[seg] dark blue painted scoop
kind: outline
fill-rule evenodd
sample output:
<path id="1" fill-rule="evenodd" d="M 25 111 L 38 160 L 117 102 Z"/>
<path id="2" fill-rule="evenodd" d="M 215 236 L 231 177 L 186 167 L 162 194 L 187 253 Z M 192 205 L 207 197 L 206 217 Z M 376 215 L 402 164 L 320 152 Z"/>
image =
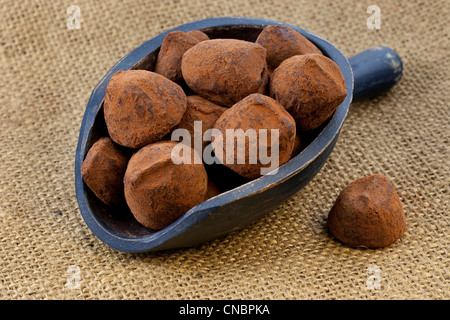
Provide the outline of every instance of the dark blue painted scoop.
<path id="1" fill-rule="evenodd" d="M 220 166 L 208 168 L 209 172 L 216 180 L 223 182 L 222 188 L 227 191 L 196 206 L 165 229 L 157 231 L 146 228 L 137 222 L 127 208 L 110 208 L 103 205 L 84 184 L 81 174 L 81 165 L 91 145 L 101 136 L 107 133 L 103 117 L 103 101 L 106 87 L 112 75 L 121 70 L 138 69 L 153 70 L 159 48 L 166 34 L 175 30 L 187 31 L 194 30 L 202 30 L 212 38 L 233 38 L 254 41 L 265 26 L 284 23 L 276 21 L 248 18 L 224 18 L 208 19 L 186 24 L 161 34 L 138 47 L 123 58 L 110 70 L 95 88 L 88 103 L 82 123 L 76 152 L 75 167 L 76 194 L 82 216 L 87 225 L 98 238 L 111 247 L 124 252 L 142 252 L 192 246 L 224 235 L 232 231 L 239 229 L 260 218 L 284 202 L 299 191 L 316 175 L 327 159 L 335 145 L 352 100 L 377 94 L 390 88 L 400 80 L 402 73 L 402 62 L 393 50 L 383 47 L 372 48 L 354 56 L 348 60 L 333 44 L 303 29 L 289 25 L 312 41 L 323 53 L 337 63 L 345 79 L 348 95 L 332 117 L 314 136 L 307 147 L 299 154 L 281 167 L 276 175 L 267 175 L 251 181 L 241 179 Z"/>

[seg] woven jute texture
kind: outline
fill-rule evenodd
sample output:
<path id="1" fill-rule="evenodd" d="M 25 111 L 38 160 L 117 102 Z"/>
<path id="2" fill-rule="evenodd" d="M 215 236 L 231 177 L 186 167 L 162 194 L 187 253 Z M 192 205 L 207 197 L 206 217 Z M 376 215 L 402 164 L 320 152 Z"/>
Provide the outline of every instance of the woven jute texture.
<path id="1" fill-rule="evenodd" d="M 207 2 L 199 0 L 155 1 L 123 0 L 93 1 L 1 0 L 0 5 L 0 218 L 0 298 L 5 299 L 449 299 L 450 128 L 449 87 L 449 26 L 450 5 L 448 1 L 392 1 L 220 0 Z M 292 199 L 244 229 L 193 248 L 142 254 L 128 254 L 111 249 L 93 235 L 82 219 L 76 200 L 74 184 L 74 158 L 82 117 L 91 92 L 106 72 L 125 54 L 160 33 L 187 22 L 217 16 L 245 16 L 283 21 L 309 30 L 333 43 L 348 57 L 373 46 L 388 46 L 397 51 L 404 62 L 404 76 L 397 86 L 378 97 L 353 103 L 334 151 L 318 175 Z M 402 238 L 389 247 L 381 249 L 352 249 L 337 241 L 326 229 L 327 214 L 340 191 L 353 180 L 375 173 L 387 175 L 397 189 L 407 216 L 407 228 Z M 381 10 L 380 30 L 369 30 L 367 7 L 375 3 Z M 68 8 L 73 3 L 81 9 L 81 29 L 67 28 Z"/>

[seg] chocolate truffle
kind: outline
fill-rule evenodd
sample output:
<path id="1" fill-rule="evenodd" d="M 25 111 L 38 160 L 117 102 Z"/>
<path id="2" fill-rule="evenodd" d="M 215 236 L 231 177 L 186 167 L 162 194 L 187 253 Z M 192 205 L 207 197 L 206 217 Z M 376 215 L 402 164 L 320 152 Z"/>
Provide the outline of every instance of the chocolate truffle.
<path id="1" fill-rule="evenodd" d="M 196 134 L 201 134 L 202 140 L 202 150 L 210 143 L 203 139 L 205 131 L 212 128 L 217 120 L 223 113 L 227 108 L 222 107 L 208 100 L 197 95 L 187 96 L 187 108 L 180 122 L 176 127 L 177 129 L 182 128 L 188 130 L 191 136 L 191 146 L 194 146 L 194 127 L 195 121 L 200 121 L 202 130 Z"/>
<path id="2" fill-rule="evenodd" d="M 252 94 L 239 102 L 224 112 L 216 122 L 214 128 L 219 130 L 222 135 L 222 142 L 213 137 L 213 146 L 214 150 L 222 150 L 223 157 L 223 164 L 242 176 L 248 178 L 258 178 L 261 174 L 261 168 L 269 168 L 272 164 L 262 163 L 261 158 L 261 146 L 267 147 L 267 157 L 274 156 L 278 150 L 277 162 L 279 167 L 290 159 L 294 145 L 296 130 L 295 122 L 291 115 L 284 109 L 282 105 L 270 97 L 259 94 Z M 271 146 L 272 138 L 271 129 L 278 129 L 278 145 L 272 150 Z M 234 139 L 233 150 L 227 150 L 227 140 L 232 141 L 233 137 L 228 137 L 227 129 L 234 129 Z M 247 139 L 245 136 L 248 129 L 253 129 L 256 134 L 256 139 L 249 134 Z M 261 141 L 261 129 L 266 129 L 267 141 Z M 244 156 L 239 151 L 245 150 L 245 163 L 239 163 L 238 157 Z M 234 158 L 233 163 L 226 159 L 228 154 L 233 154 Z M 256 163 L 250 159 L 249 151 L 253 153 Z M 241 133 L 239 133 L 238 129 L 242 129 Z M 244 147 L 241 143 L 245 143 Z"/>
<path id="3" fill-rule="evenodd" d="M 183 57 L 182 62 L 182 74 L 188 86 L 199 95 L 222 106 L 230 107 L 247 96 L 253 93 L 263 93 L 268 80 L 268 75 L 266 67 L 266 49 L 259 45 L 251 42 L 233 39 L 216 39 L 201 42 L 186 52 Z"/>
<path id="4" fill-rule="evenodd" d="M 174 31 L 167 34 L 164 39 L 160 49 L 154 71 L 175 82 L 182 80 L 181 65 L 181 61 L 184 53 L 199 42 L 197 38 L 181 31 Z"/>
<path id="5" fill-rule="evenodd" d="M 349 246 L 354 247 L 379 248 L 388 246 L 401 237 L 405 230 L 406 224 L 406 219 L 400 199 L 394 187 L 386 177 L 382 175 L 372 175 L 360 179 L 352 183 L 342 190 L 330 212 L 327 221 L 330 232 L 338 239 Z"/>
<path id="6" fill-rule="evenodd" d="M 270 85 L 270 93 L 271 97 L 279 101 L 294 118 L 300 131 L 311 130 L 317 128 L 330 118 L 337 108 L 344 100 L 347 94 L 345 81 L 341 72 L 337 64 L 329 58 L 319 54 L 307 54 L 294 56 L 284 61 L 274 72 L 271 78 Z"/>
<path id="7" fill-rule="evenodd" d="M 83 179 L 86 184 L 99 199 L 104 203 L 108 205 L 119 205 L 124 201 L 123 191 L 124 193 L 123 180 L 128 161 L 128 155 L 124 152 L 108 137 L 102 137 L 94 143 L 88 152 L 85 159 L 82 163 L 81 172 Z"/>
<path id="8" fill-rule="evenodd" d="M 301 136 L 297 133 L 295 137 L 293 150 L 291 156 L 291 158 L 295 157 L 297 155 L 301 152 L 303 145 L 302 146 L 302 141 Z"/>
<path id="9" fill-rule="evenodd" d="M 209 179 L 207 186 L 207 190 L 205 198 L 205 201 L 220 194 L 221 192 L 219 188 L 211 181 Z"/>
<path id="10" fill-rule="evenodd" d="M 195 164 L 193 159 L 195 152 L 192 150 L 190 163 L 175 164 L 172 158 L 172 151 L 178 143 L 171 141 L 161 141 L 143 147 L 131 157 L 124 178 L 124 188 L 125 198 L 130 210 L 138 222 L 149 228 L 157 230 L 164 228 L 176 220 L 193 207 L 204 201 L 207 189 L 207 175 L 203 164 Z"/>
<path id="11" fill-rule="evenodd" d="M 209 36 L 203 32 L 199 30 L 193 30 L 186 33 L 186 34 L 191 36 L 195 38 L 200 42 L 203 41 L 210 40 Z"/>
<path id="12" fill-rule="evenodd" d="M 180 86 L 161 75 L 151 72 L 142 70 L 118 71 L 111 79 L 106 89 L 104 105 L 104 116 L 109 134 L 113 141 L 123 146 L 134 148 L 139 148 L 159 140 L 179 123 L 187 107 L 187 101 L 186 96 Z"/>
<path id="13" fill-rule="evenodd" d="M 310 41 L 303 35 L 289 27 L 284 25 L 272 25 L 264 28 L 255 42 L 267 49 L 267 61 L 268 69 L 271 73 L 275 69 L 285 60 L 293 56 L 298 55 L 310 54 L 311 53 L 322 54 L 322 52 Z"/>

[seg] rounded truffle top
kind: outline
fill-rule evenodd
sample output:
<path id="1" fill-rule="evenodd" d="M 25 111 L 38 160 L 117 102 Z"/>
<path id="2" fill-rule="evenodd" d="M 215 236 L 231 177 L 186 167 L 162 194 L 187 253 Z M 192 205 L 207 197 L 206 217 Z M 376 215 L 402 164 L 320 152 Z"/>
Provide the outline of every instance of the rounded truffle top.
<path id="1" fill-rule="evenodd" d="M 272 25 L 264 28 L 255 42 L 267 49 L 267 60 L 268 68 L 271 72 L 278 67 L 283 61 L 293 56 L 313 53 L 318 54 L 322 54 L 322 52 L 310 41 L 303 35 L 289 27 L 284 25 Z"/>
<path id="2" fill-rule="evenodd" d="M 406 224 L 406 219 L 399 196 L 388 178 L 382 175 L 376 174 L 359 179 L 353 182 L 343 189 L 337 199 L 328 216 L 328 225 L 331 233 L 337 238 L 347 245 L 354 247 L 360 247 L 375 248 L 386 247 L 401 237 L 405 230 Z"/>
<path id="3" fill-rule="evenodd" d="M 196 205 L 204 201 L 207 190 L 207 174 L 203 164 L 194 164 L 195 151 L 185 146 L 183 150 L 190 150 L 192 159 L 186 163 L 175 164 L 172 158 L 172 152 L 178 144 L 172 141 L 161 141 L 143 147 L 131 157 L 124 178 L 124 190 L 126 202 L 137 221 L 147 227 L 154 229 L 162 229 L 170 224 Z"/>
<path id="4" fill-rule="evenodd" d="M 264 90 L 268 80 L 268 76 L 266 68 L 266 49 L 259 45 L 251 42 L 234 39 L 215 39 L 200 42 L 185 53 L 182 60 L 182 73 L 185 80 L 189 87 L 201 96 L 226 107 L 230 107 L 250 94 L 261 92 Z"/>
<path id="5" fill-rule="evenodd" d="M 251 94 L 224 112 L 216 122 L 214 128 L 219 130 L 222 134 L 223 139 L 213 140 L 213 145 L 215 149 L 223 150 L 223 164 L 246 178 L 256 178 L 262 175 L 261 168 L 269 167 L 275 163 L 280 166 L 290 159 L 294 145 L 296 130 L 295 122 L 291 115 L 275 100 L 267 96 L 260 94 Z M 268 163 L 261 158 L 271 157 L 272 163 Z M 229 146 L 233 146 L 233 150 L 229 150 Z M 230 161 L 232 154 L 233 156 L 232 161 Z"/>
<path id="6" fill-rule="evenodd" d="M 345 80 L 337 64 L 331 59 L 320 54 L 307 54 L 293 56 L 282 62 L 272 75 L 270 85 L 270 95 L 282 104 L 286 109 L 295 119 L 300 130 L 309 130 L 316 129 L 327 120 L 344 100 L 347 94 Z"/>
<path id="7" fill-rule="evenodd" d="M 123 192 L 123 176 L 125 172 L 128 161 L 129 155 L 124 152 L 108 137 L 102 137 L 94 143 L 87 153 L 86 157 L 82 163 L 81 172 L 83 179 L 86 184 L 102 202 L 108 205 L 118 205 L 122 203 L 124 199 Z"/>
<path id="8" fill-rule="evenodd" d="M 132 148 L 139 148 L 160 139 L 179 123 L 187 107 L 187 98 L 181 87 L 163 76 L 156 73 L 142 70 L 131 70 L 129 71 L 120 71 L 113 75 L 106 89 L 104 105 L 104 115 L 108 131 L 112 140 L 121 145 Z"/>

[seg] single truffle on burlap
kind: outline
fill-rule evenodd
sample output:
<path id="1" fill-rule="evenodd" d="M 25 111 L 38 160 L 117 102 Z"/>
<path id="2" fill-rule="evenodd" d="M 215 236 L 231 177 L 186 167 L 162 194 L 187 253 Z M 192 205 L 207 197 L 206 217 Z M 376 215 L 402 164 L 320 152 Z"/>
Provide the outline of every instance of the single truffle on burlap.
<path id="1" fill-rule="evenodd" d="M 199 95 L 222 106 L 230 107 L 247 96 L 253 93 L 262 93 L 265 89 L 268 80 L 268 76 L 266 60 L 266 49 L 259 45 L 251 42 L 233 39 L 216 39 L 201 42 L 186 52 L 183 57 L 182 62 L 182 72 L 184 79 L 189 87 Z"/>
<path id="2" fill-rule="evenodd" d="M 119 71 L 111 78 L 106 90 L 104 105 L 104 116 L 109 134 L 113 141 L 123 146 L 134 148 L 139 148 L 159 140 L 168 133 L 175 126 L 179 123 L 187 107 L 187 101 L 186 96 L 181 87 L 163 76 L 153 72 L 141 70 Z"/>
<path id="3" fill-rule="evenodd" d="M 129 158 L 127 154 L 117 146 L 114 143 L 109 137 L 102 137 L 94 143 L 87 153 L 86 157 L 82 163 L 81 169 L 81 173 L 84 181 L 91 191 L 104 203 L 108 205 L 118 205 L 124 202 L 124 194 L 123 179 Z"/>
<path id="4" fill-rule="evenodd" d="M 271 72 L 277 68 L 283 61 L 293 56 L 298 55 L 310 54 L 311 53 L 322 54 L 322 52 L 309 40 L 304 36 L 295 30 L 285 25 L 272 25 L 264 28 L 258 37 L 255 43 L 259 44 L 267 49 L 267 60 L 268 70 Z"/>
<path id="5" fill-rule="evenodd" d="M 192 148 L 191 155 L 182 155 L 188 158 L 188 163 L 175 164 L 172 158 L 172 150 L 179 144 L 172 141 L 161 141 L 143 147 L 131 157 L 124 178 L 124 190 L 126 201 L 136 220 L 146 227 L 157 230 L 164 228 L 176 220 L 193 207 L 205 200 L 207 189 L 208 178 L 203 164 L 195 164 L 194 159 L 197 156 Z"/>
<path id="6" fill-rule="evenodd" d="M 223 156 L 223 164 L 242 176 L 248 178 L 256 178 L 261 176 L 261 169 L 270 167 L 272 164 L 262 163 L 261 158 L 261 148 L 266 148 L 266 155 L 270 156 L 277 154 L 279 167 L 290 159 L 293 150 L 296 132 L 296 127 L 295 122 L 291 115 L 284 109 L 282 105 L 270 97 L 259 94 L 252 94 L 247 97 L 236 104 L 223 113 L 221 117 L 215 122 L 214 129 L 221 131 L 222 139 L 217 139 L 214 135 L 212 144 L 215 151 L 220 150 Z M 276 149 L 272 149 L 272 139 L 275 139 L 271 132 L 272 128 L 278 131 L 278 144 L 273 144 Z M 232 138 L 234 139 L 233 150 L 227 150 L 227 140 Z M 267 140 L 263 142 L 261 135 L 261 129 L 265 129 L 267 134 Z M 234 158 L 231 163 L 227 158 L 227 154 L 233 154 Z M 250 129 L 256 133 L 254 137 L 246 131 Z M 244 163 L 240 163 L 239 157 L 245 160 Z M 234 137 L 227 137 L 233 132 Z M 251 160 L 252 157 L 256 158 L 256 162 Z M 241 153 L 245 152 L 244 158 Z"/>
<path id="7" fill-rule="evenodd" d="M 345 99 L 347 94 L 346 89 L 346 84 L 342 74 L 337 64 L 329 58 L 319 54 L 308 54 L 294 56 L 282 62 L 272 75 L 270 83 L 270 96 L 280 102 L 295 119 L 299 130 L 303 131 L 316 129 L 329 119 L 338 107 Z"/>
<path id="8" fill-rule="evenodd" d="M 338 239 L 349 246 L 354 247 L 379 248 L 388 246 L 398 239 L 403 235 L 406 227 L 406 218 L 403 210 L 401 201 L 394 187 L 387 177 L 378 174 L 365 177 L 355 181 L 342 190 L 331 210 L 328 216 L 327 221 L 330 232 Z"/>

